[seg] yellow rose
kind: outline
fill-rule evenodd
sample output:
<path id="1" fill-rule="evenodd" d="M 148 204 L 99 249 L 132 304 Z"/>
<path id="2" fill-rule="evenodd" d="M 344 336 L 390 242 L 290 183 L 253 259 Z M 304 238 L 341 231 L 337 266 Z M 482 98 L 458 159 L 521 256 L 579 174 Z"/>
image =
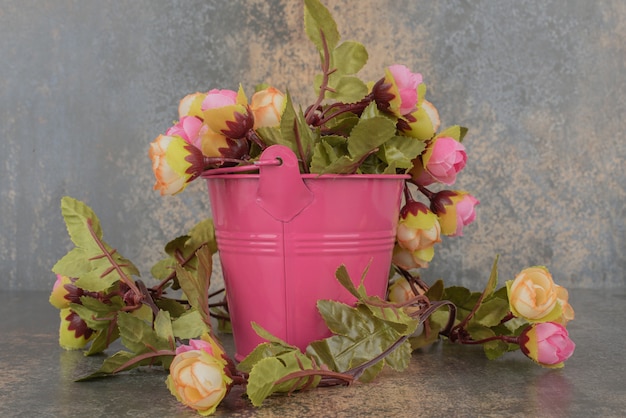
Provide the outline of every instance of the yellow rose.
<path id="1" fill-rule="evenodd" d="M 225 361 L 210 354 L 203 350 L 192 350 L 182 352 L 176 355 L 170 366 L 170 374 L 166 381 L 167 386 L 172 394 L 183 404 L 198 411 L 203 416 L 212 414 L 216 409 L 218 405 L 228 392 L 232 379 L 225 374 Z"/>
<path id="2" fill-rule="evenodd" d="M 544 322 L 553 320 L 557 318 L 561 315 L 561 307 L 557 299 L 557 290 L 550 273 L 545 267 L 539 266 L 528 268 L 519 273 L 515 279 L 507 282 L 508 297 L 511 311 L 515 316 L 523 318 L 531 322 Z"/>

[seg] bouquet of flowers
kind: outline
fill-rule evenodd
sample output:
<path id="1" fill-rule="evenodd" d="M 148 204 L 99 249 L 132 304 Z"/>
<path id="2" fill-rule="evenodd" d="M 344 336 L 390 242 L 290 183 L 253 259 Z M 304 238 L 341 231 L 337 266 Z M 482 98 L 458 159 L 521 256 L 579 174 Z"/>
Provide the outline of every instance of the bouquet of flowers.
<path id="1" fill-rule="evenodd" d="M 65 196 L 61 208 L 74 248 L 52 268 L 58 277 L 49 300 L 60 312 L 60 345 L 67 349 L 86 349 L 86 354 L 101 353 L 119 338 L 126 349 L 107 357 L 99 370 L 78 380 L 111 375 L 142 366 L 161 366 L 168 371 L 167 387 L 179 401 L 205 415 L 212 414 L 233 385 L 245 385 L 248 399 L 257 406 L 273 393 L 298 391 L 313 387 L 371 381 L 386 365 L 400 371 L 406 368 L 415 350 L 442 339 L 459 344 L 481 344 L 490 360 L 517 349 L 543 367 L 561 367 L 575 348 L 564 326 L 575 316 L 565 289 L 555 284 L 548 270 L 541 266 L 529 267 L 498 289 L 497 257 L 483 292 L 474 292 L 459 286 L 446 287 L 441 280 L 427 286 L 418 274 L 434 257 L 434 246 L 445 236 L 459 236 L 474 219 L 478 200 L 466 191 L 449 189 L 466 163 L 465 128 L 455 125 L 442 130 L 436 107 L 425 99 L 426 88 L 421 75 L 400 64 L 387 67 L 379 80 L 365 83 L 355 75 L 367 61 L 367 50 L 359 42 L 342 42 L 331 14 L 318 0 L 305 0 L 304 17 L 306 33 L 319 52 L 322 72 L 313 81 L 317 99 L 305 108 L 295 106 L 290 95 L 272 86 L 259 85 L 249 101 L 242 87 L 237 91 L 218 89 L 187 95 L 180 101 L 178 122 L 151 143 L 149 152 L 156 180 L 154 188 L 164 195 L 178 194 L 193 180 L 210 173 L 250 172 L 260 165 L 259 155 L 273 144 L 289 147 L 297 157 L 301 174 L 407 174 L 395 245 L 387 298 L 369 295 L 363 285 L 356 286 L 344 266 L 337 267 L 336 278 L 357 301 L 352 305 L 330 300 L 319 300 L 318 309 L 333 335 L 300 350 L 253 323 L 256 332 L 266 340 L 237 365 L 222 348 L 216 328 L 216 318 L 221 332 L 228 328 L 228 307 L 225 299 L 209 303 L 224 292 L 209 293 L 213 256 L 218 250 L 210 218 L 165 245 L 166 257 L 151 269 L 156 283 L 150 287 L 140 279 L 138 269 L 103 240 L 102 229 L 95 213 L 82 202 Z"/>

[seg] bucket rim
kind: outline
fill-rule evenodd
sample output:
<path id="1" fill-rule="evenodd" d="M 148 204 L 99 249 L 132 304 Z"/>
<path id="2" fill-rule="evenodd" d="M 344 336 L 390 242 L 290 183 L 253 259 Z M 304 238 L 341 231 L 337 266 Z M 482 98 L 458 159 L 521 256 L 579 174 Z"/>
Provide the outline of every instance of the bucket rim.
<path id="1" fill-rule="evenodd" d="M 308 180 L 312 179 L 327 180 L 344 179 L 349 180 L 368 179 L 391 180 L 406 180 L 412 177 L 408 174 L 316 174 L 312 173 L 308 174 L 307 173 L 303 174 L 301 172 L 300 177 Z M 260 173 L 251 173 L 247 174 L 222 174 L 201 176 L 207 180 L 216 179 L 260 179 L 261 175 Z"/>

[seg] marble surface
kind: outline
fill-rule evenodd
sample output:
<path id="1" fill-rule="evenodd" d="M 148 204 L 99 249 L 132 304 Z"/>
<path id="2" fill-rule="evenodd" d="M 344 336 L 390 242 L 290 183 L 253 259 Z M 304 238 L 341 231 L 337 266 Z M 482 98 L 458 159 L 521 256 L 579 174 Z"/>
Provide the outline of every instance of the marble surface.
<path id="1" fill-rule="evenodd" d="M 59 210 L 60 197 L 68 195 L 87 202 L 101 218 L 106 239 L 147 276 L 166 242 L 184 233 L 209 213 L 206 186 L 198 181 L 178 197 L 162 198 L 152 190 L 153 180 L 147 145 L 176 119 L 178 102 L 187 93 L 242 86 L 250 97 L 257 83 L 267 82 L 291 93 L 295 102 L 305 107 L 315 99 L 311 81 L 319 68 L 316 52 L 303 32 L 303 1 L 285 0 L 115 0 L 3 0 L 0 4 L 0 138 L 0 287 L 15 290 L 48 290 L 54 281 L 49 269 L 71 246 Z M 367 46 L 370 60 L 360 75 L 366 80 L 378 80 L 386 66 L 401 62 L 424 75 L 430 101 L 438 107 L 444 128 L 457 123 L 467 127 L 468 164 L 454 187 L 474 193 L 481 201 L 476 221 L 461 238 L 443 240 L 425 276 L 477 287 L 486 279 L 495 253 L 501 254 L 501 275 L 508 279 L 528 265 L 548 265 L 558 283 L 568 286 L 613 288 L 626 285 L 626 243 L 624 162 L 626 158 L 626 76 L 626 3 L 622 0 L 444 0 L 323 0 L 336 18 L 343 40 L 358 40 Z"/>
<path id="2" fill-rule="evenodd" d="M 479 348 L 440 343 L 414 354 L 408 370 L 402 373 L 387 371 L 370 384 L 356 384 L 350 387 L 322 388 L 292 395 L 270 397 L 261 408 L 255 408 L 235 389 L 216 411 L 216 416 L 249 417 L 350 417 L 361 416 L 384 417 L 533 417 L 622 417 L 626 411 L 626 361 L 623 354 L 624 346 L 623 324 L 626 319 L 626 289 L 609 291 L 573 289 L 569 296 L 578 317 L 568 327 L 571 337 L 578 346 L 563 370 L 548 370 L 535 365 L 518 352 L 510 353 L 495 361 L 486 360 Z M 90 382 L 77 383 L 72 380 L 97 369 L 103 357 L 84 357 L 80 351 L 66 352 L 57 345 L 58 313 L 47 301 L 48 294 L 41 292 L 2 292 L 0 298 L 0 417 L 161 417 L 191 417 L 199 415 L 182 407 L 169 393 L 164 383 L 166 375 L 161 369 L 144 369 Z"/>

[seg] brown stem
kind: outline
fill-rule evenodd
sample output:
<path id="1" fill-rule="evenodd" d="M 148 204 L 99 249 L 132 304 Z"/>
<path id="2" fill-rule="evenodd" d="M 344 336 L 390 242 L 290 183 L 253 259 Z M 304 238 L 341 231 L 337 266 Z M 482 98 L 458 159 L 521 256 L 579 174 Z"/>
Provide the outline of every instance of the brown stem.
<path id="1" fill-rule="evenodd" d="M 138 297 L 142 296 L 141 292 L 130 277 L 127 276 L 122 269 L 122 266 L 115 261 L 112 256 L 113 252 L 109 252 L 104 245 L 93 229 L 93 223 L 91 218 L 87 218 L 87 226 L 90 233 L 92 237 L 111 265 L 112 269 L 108 272 L 116 271 L 120 277 L 120 280 L 128 286 Z"/>
<path id="2" fill-rule="evenodd" d="M 336 70 L 329 70 L 330 62 L 330 54 L 324 33 L 321 29 L 320 34 L 323 47 L 322 70 L 323 77 L 322 80 L 319 93 L 315 103 L 310 107 L 305 116 L 305 120 L 307 124 L 311 124 L 315 112 L 324 100 L 326 91 L 328 90 L 329 75 L 333 73 Z"/>

